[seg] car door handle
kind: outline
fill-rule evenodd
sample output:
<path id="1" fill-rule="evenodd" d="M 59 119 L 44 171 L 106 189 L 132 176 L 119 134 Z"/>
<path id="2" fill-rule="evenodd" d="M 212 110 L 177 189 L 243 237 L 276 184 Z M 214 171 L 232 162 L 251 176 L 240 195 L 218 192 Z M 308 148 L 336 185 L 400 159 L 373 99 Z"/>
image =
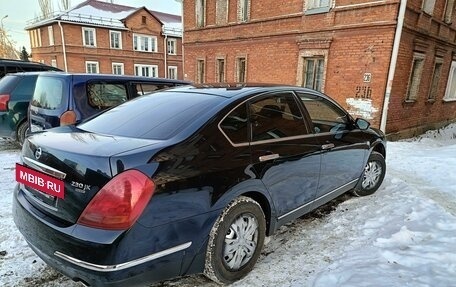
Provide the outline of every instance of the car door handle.
<path id="1" fill-rule="evenodd" d="M 334 148 L 336 146 L 332 143 L 327 143 L 329 144 L 325 144 L 321 146 L 322 150 L 326 150 Z"/>
<path id="2" fill-rule="evenodd" d="M 279 154 L 270 154 L 268 155 L 264 155 L 259 157 L 259 161 L 262 162 L 270 160 L 276 159 L 280 157 Z"/>

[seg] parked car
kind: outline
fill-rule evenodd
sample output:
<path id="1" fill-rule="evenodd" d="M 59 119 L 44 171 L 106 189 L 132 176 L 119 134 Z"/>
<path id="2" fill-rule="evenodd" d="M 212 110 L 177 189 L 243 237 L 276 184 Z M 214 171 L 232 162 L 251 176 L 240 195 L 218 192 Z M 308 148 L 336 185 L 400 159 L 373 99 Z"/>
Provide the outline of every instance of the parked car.
<path id="1" fill-rule="evenodd" d="M 154 91 L 176 86 L 189 84 L 189 82 L 178 80 L 146 77 L 103 74 L 75 74 L 63 73 L 43 73 L 38 77 L 35 91 L 29 109 L 29 121 L 30 131 L 34 132 L 59 126 L 77 123 L 105 109 L 115 106 L 140 95 Z"/>
<path id="2" fill-rule="evenodd" d="M 243 277 L 252 270 L 260 254 L 265 237 L 273 234 L 282 225 L 349 191 L 361 196 L 372 194 L 380 187 L 385 174 L 385 135 L 362 119 L 354 119 L 334 101 L 318 92 L 304 88 L 272 85 L 225 88 L 205 87 L 181 87 L 143 96 L 115 107 L 81 124 L 61 127 L 27 137 L 22 150 L 21 163 L 16 165 L 16 178 L 19 183 L 14 192 L 13 214 L 16 225 L 34 251 L 47 263 L 72 279 L 94 286 L 130 286 L 201 272 L 218 283 L 230 283 Z"/>
<path id="3" fill-rule="evenodd" d="M 4 137 L 16 140 L 20 144 L 22 144 L 28 128 L 28 106 L 33 94 L 36 82 L 39 72 L 31 72 L 27 73 L 15 73 L 7 75 L 0 80 L 0 137 Z"/>
<path id="4" fill-rule="evenodd" d="M 23 72 L 38 71 L 61 71 L 61 70 L 55 67 L 36 62 L 18 60 L 8 59 L 0 59 L 0 78 L 4 77 L 6 74 L 11 73 Z"/>

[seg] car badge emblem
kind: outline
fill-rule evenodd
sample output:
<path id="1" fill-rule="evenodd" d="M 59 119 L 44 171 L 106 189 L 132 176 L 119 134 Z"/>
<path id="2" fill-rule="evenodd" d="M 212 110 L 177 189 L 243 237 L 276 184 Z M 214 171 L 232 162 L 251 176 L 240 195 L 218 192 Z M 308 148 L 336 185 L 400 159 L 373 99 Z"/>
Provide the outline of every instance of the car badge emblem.
<path id="1" fill-rule="evenodd" d="M 41 157 L 42 153 L 42 152 L 41 148 L 37 148 L 35 152 L 35 157 L 37 160 Z"/>

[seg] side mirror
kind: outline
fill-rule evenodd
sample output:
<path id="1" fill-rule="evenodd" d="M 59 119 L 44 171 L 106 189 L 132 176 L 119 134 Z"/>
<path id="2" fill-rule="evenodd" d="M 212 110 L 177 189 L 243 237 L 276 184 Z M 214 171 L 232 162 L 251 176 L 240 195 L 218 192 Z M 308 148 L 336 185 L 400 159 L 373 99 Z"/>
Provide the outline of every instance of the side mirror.
<path id="1" fill-rule="evenodd" d="M 366 130 L 370 127 L 370 123 L 367 121 L 363 119 L 359 118 L 357 118 L 355 122 L 356 126 L 360 129 L 362 130 Z"/>

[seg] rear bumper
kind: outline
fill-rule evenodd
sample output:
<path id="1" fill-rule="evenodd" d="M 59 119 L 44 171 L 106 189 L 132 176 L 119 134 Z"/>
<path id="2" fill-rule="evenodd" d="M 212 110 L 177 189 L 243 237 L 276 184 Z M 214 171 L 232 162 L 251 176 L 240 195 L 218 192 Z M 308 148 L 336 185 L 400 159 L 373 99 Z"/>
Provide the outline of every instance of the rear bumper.
<path id="1" fill-rule="evenodd" d="M 29 203 L 20 190 L 19 185 L 15 188 L 13 204 L 13 216 L 16 225 L 34 252 L 49 265 L 74 280 L 92 286 L 138 286 L 148 282 L 160 281 L 182 275 L 183 258 L 187 262 L 192 262 L 197 252 L 201 251 L 201 243 L 193 244 L 191 240 L 183 241 L 182 235 L 172 240 L 170 236 L 169 228 L 176 230 L 176 226 L 167 226 L 152 228 L 146 231 L 144 227 L 133 228 L 127 231 L 109 231 L 97 230 L 77 225 L 62 227 L 50 224 L 50 219 Z M 146 234 L 154 234 L 157 238 L 151 238 L 147 236 L 138 237 L 139 233 Z"/>

